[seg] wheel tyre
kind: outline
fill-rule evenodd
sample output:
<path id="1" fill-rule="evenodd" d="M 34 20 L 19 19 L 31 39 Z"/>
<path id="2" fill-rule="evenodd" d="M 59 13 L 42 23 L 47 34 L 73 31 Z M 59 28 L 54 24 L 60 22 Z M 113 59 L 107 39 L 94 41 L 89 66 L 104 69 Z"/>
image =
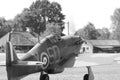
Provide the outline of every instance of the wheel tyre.
<path id="1" fill-rule="evenodd" d="M 40 80 L 49 80 L 49 78 L 48 74 L 43 74 L 40 78 Z"/>
<path id="2" fill-rule="evenodd" d="M 89 80 L 89 74 L 85 74 L 83 78 L 83 80 Z"/>

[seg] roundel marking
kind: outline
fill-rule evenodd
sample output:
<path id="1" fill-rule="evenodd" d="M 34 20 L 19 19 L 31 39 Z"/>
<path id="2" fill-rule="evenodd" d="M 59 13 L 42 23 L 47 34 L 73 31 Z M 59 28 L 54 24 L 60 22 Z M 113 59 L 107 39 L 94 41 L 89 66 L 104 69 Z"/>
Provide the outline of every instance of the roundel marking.
<path id="1" fill-rule="evenodd" d="M 41 60 L 43 63 L 43 67 L 42 65 L 43 69 L 46 69 L 49 65 L 49 57 L 47 53 L 46 52 L 42 52 L 41 55 Z"/>

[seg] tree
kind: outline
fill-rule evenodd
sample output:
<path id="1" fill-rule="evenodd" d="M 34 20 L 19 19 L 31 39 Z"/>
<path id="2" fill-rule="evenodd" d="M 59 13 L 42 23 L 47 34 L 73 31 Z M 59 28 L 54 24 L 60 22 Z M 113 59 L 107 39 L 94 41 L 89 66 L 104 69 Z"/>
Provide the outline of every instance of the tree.
<path id="1" fill-rule="evenodd" d="M 111 38 L 114 39 L 120 39 L 120 8 L 119 8 L 117 9 L 116 9 L 111 17 L 112 23 L 112 32 L 113 30 Z"/>
<path id="2" fill-rule="evenodd" d="M 56 2 L 52 2 L 51 4 L 48 0 L 44 0 L 40 1 L 42 0 L 38 0 L 30 6 L 30 10 L 33 11 L 37 11 L 42 18 L 44 22 L 45 21 L 52 23 L 50 22 L 59 23 L 63 23 L 64 17 L 65 17 L 61 11 L 62 11 L 61 5 Z"/>
<path id="3" fill-rule="evenodd" d="M 50 23 L 46 25 L 46 29 L 42 35 L 41 38 L 46 36 L 50 34 L 56 34 L 61 36 L 62 35 L 62 31 L 61 26 L 58 25 L 60 24 Z"/>
<path id="4" fill-rule="evenodd" d="M 38 0 L 30 6 L 30 11 L 34 11 L 39 15 L 40 15 L 42 21 L 41 25 L 42 23 L 41 27 L 46 28 L 46 24 L 49 23 L 54 23 L 52 22 L 59 24 L 59 25 L 63 25 L 65 23 L 63 21 L 65 16 L 61 13 L 62 10 L 61 5 L 56 2 L 52 2 L 51 4 L 48 0 L 44 0 L 40 1 L 42 0 Z"/>
<path id="5" fill-rule="evenodd" d="M 74 34 L 79 35 L 85 39 L 89 39 L 87 40 L 92 39 L 97 39 L 100 35 L 97 30 L 96 30 L 94 25 L 92 23 L 88 23 L 83 29 L 81 29 Z"/>
<path id="6" fill-rule="evenodd" d="M 0 20 L 0 37 L 1 37 L 7 33 L 11 30 L 10 21 L 8 21 L 4 18 L 1 17 Z"/>
<path id="7" fill-rule="evenodd" d="M 111 38 L 110 37 L 110 32 L 108 28 L 104 28 L 100 29 L 97 29 L 97 30 L 100 34 L 101 35 L 97 38 L 103 40 Z"/>
<path id="8" fill-rule="evenodd" d="M 29 9 L 24 9 L 24 10 L 21 14 L 16 16 L 14 20 L 15 22 L 15 26 L 17 23 L 17 28 L 21 28 L 23 32 L 24 31 L 26 30 L 26 27 L 30 27 L 30 28 L 34 30 L 32 31 L 35 31 L 37 33 L 41 32 L 39 31 L 43 32 L 44 30 L 42 27 L 41 29 L 42 25 L 41 27 L 42 23 L 41 18 L 39 14 L 37 12 L 28 10 Z"/>
<path id="9" fill-rule="evenodd" d="M 61 25 L 59 26 L 64 27 L 63 24 L 64 26 L 64 22 L 63 21 L 65 16 L 63 15 L 61 11 L 62 11 L 61 5 L 56 2 L 52 2 L 51 4 L 48 0 L 37 0 L 37 1 L 32 3 L 32 5 L 28 8 L 24 9 L 22 13 L 16 16 L 14 20 L 15 22 L 15 26 L 22 28 L 23 32 L 26 28 L 26 27 L 30 27 L 33 31 L 39 34 L 44 32 L 46 28 L 46 25 L 50 23 L 55 23 Z"/>

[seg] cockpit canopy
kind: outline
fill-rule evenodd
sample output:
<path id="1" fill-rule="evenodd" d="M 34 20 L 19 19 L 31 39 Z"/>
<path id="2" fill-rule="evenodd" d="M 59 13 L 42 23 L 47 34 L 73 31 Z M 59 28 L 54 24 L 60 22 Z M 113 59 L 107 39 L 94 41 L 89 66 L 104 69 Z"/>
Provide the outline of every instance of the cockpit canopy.
<path id="1" fill-rule="evenodd" d="M 50 41 L 51 43 L 55 43 L 61 40 L 61 39 L 60 35 L 54 34 L 52 34 L 47 37 Z"/>

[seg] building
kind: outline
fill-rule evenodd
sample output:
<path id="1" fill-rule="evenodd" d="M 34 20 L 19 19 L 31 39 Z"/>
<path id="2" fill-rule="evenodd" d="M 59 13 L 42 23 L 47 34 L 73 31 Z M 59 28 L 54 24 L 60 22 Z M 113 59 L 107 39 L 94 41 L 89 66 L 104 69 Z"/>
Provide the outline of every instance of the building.
<path id="1" fill-rule="evenodd" d="M 37 37 L 36 37 L 30 33 L 28 32 L 15 32 L 11 33 L 11 35 L 10 40 L 14 47 L 17 52 L 26 52 L 34 46 L 38 41 Z M 5 46 L 6 41 L 8 41 L 9 35 L 9 33 L 7 34 L 0 39 L 0 52 L 4 52 L 5 49 L 4 45 Z"/>
<path id="2" fill-rule="evenodd" d="M 81 51 L 79 52 L 84 53 L 93 53 L 93 45 L 87 41 L 83 43 L 81 47 Z"/>
<path id="3" fill-rule="evenodd" d="M 84 51 L 86 53 L 120 53 L 120 41 L 116 40 L 87 40 L 82 46 L 82 53 Z"/>

